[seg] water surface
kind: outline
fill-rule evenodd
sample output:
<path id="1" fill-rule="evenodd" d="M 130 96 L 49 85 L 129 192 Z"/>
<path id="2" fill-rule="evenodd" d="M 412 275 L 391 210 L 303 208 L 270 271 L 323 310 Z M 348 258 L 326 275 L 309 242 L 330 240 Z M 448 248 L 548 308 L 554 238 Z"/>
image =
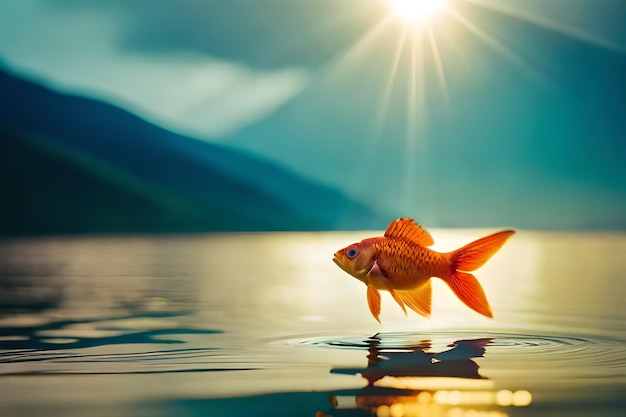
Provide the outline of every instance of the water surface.
<path id="1" fill-rule="evenodd" d="M 487 319 L 469 310 L 437 279 L 434 285 L 433 318 L 428 321 L 411 312 L 407 318 L 387 293 L 383 294 L 382 326 L 369 315 L 363 284 L 338 269 L 331 260 L 333 251 L 368 236 L 372 232 L 249 234 L 125 237 L 74 237 L 9 240 L 0 243 L 0 416 L 76 415 L 191 416 L 223 415 L 370 416 L 528 416 L 581 415 L 622 416 L 626 410 L 626 310 L 623 305 L 626 294 L 626 234 L 616 233 L 551 233 L 522 231 L 512 238 L 498 254 L 476 273 L 492 303 L 495 319 Z M 491 231 L 487 230 L 433 230 L 438 250 L 451 250 Z"/>

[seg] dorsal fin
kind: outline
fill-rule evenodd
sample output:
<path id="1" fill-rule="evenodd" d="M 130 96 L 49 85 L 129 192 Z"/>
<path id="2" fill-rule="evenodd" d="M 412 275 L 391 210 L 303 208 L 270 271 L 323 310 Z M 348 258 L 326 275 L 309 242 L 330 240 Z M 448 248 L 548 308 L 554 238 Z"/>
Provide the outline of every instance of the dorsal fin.
<path id="1" fill-rule="evenodd" d="M 434 244 L 434 241 L 432 237 L 429 233 L 410 218 L 399 218 L 401 219 L 394 220 L 390 223 L 384 235 L 386 237 L 406 240 L 417 244 L 421 246 L 430 246 Z"/>

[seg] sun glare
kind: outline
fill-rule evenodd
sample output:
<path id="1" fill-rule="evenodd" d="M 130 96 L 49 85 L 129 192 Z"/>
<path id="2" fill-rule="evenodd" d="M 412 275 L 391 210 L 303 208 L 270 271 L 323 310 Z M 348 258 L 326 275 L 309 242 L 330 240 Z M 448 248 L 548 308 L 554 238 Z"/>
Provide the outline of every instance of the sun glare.
<path id="1" fill-rule="evenodd" d="M 420 23 L 426 21 L 443 8 L 445 0 L 388 0 L 390 7 L 395 14 L 401 18 L 411 23 Z"/>
<path id="2" fill-rule="evenodd" d="M 371 137 L 364 154 L 368 160 L 383 146 L 381 140 L 392 135 L 397 142 L 403 139 L 401 121 L 405 122 L 405 158 L 401 162 L 403 183 L 397 193 L 407 199 L 403 207 L 417 207 L 417 178 L 423 177 L 426 164 L 422 163 L 428 156 L 428 139 L 437 135 L 430 108 L 437 109 L 451 106 L 456 94 L 451 86 L 458 86 L 460 81 L 473 80 L 474 65 L 490 53 L 504 60 L 522 76 L 536 83 L 546 83 L 546 75 L 516 52 L 521 48 L 510 36 L 503 37 L 496 31 L 506 27 L 501 24 L 513 20 L 586 43 L 597 47 L 625 53 L 626 46 L 560 20 L 545 16 L 541 8 L 528 4 L 533 2 L 494 0 L 378 0 L 375 10 L 379 18 L 362 36 L 328 65 L 328 74 L 334 78 L 341 76 L 347 78 L 371 63 L 371 59 L 378 54 L 385 58 L 375 65 L 381 79 L 380 99 L 373 118 Z M 359 168 L 359 175 L 369 170 L 369 164 L 363 163 Z"/>

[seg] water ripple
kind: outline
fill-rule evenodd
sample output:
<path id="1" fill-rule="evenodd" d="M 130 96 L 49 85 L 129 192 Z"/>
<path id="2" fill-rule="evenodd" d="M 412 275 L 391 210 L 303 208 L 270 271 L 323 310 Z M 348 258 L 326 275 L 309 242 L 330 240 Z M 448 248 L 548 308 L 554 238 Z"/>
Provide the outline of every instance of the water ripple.
<path id="1" fill-rule="evenodd" d="M 604 378 L 626 378 L 626 359 L 625 340 L 588 336 L 544 335 L 484 332 L 480 333 L 441 332 L 428 334 L 412 333 L 383 333 L 368 337 L 357 336 L 312 338 L 292 341 L 290 343 L 327 348 L 369 350 L 374 344 L 379 351 L 409 351 L 422 348 L 426 345 L 440 346 L 438 351 L 444 351 L 462 341 L 481 339 L 487 340 L 485 358 L 492 359 L 498 366 L 509 370 L 522 369 L 530 364 L 534 367 L 540 366 L 545 371 L 555 374 L 559 373 L 589 377 L 600 376 Z"/>
<path id="2" fill-rule="evenodd" d="M 623 346 L 626 340 L 603 338 L 593 336 L 554 336 L 510 333 L 485 332 L 477 333 L 449 332 L 423 333 L 410 333 L 399 332 L 395 333 L 379 333 L 371 337 L 357 336 L 338 336 L 311 338 L 292 341 L 290 343 L 336 348 L 359 349 L 367 349 L 374 340 L 380 348 L 397 349 L 409 349 L 420 345 L 425 342 L 440 343 L 451 342 L 457 340 L 469 340 L 479 338 L 488 338 L 493 340 L 488 344 L 492 347 L 509 348 L 544 348 L 548 350 L 570 347 L 574 349 L 585 349 L 590 347 L 607 345 L 616 346 Z"/>
<path id="3" fill-rule="evenodd" d="M 79 349 L 75 351 L 38 351 L 32 350 L 5 352 L 0 352 L 0 363 L 3 364 L 1 375 L 61 374 L 123 374 L 146 373 L 197 372 L 258 369 L 258 365 L 251 362 L 246 363 L 240 359 L 218 348 L 207 347 L 201 348 L 195 348 L 191 348 L 109 353 L 87 353 L 83 350 Z"/>

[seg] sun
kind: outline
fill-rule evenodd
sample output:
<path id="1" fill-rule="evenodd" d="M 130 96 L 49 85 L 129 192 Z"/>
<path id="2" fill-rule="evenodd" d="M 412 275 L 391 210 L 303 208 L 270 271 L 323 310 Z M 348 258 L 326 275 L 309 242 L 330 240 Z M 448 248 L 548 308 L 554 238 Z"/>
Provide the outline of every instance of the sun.
<path id="1" fill-rule="evenodd" d="M 446 0 L 387 0 L 391 9 L 396 15 L 409 23 L 417 24 L 425 22 L 433 16 L 439 11 L 444 8 L 444 4 Z"/>

